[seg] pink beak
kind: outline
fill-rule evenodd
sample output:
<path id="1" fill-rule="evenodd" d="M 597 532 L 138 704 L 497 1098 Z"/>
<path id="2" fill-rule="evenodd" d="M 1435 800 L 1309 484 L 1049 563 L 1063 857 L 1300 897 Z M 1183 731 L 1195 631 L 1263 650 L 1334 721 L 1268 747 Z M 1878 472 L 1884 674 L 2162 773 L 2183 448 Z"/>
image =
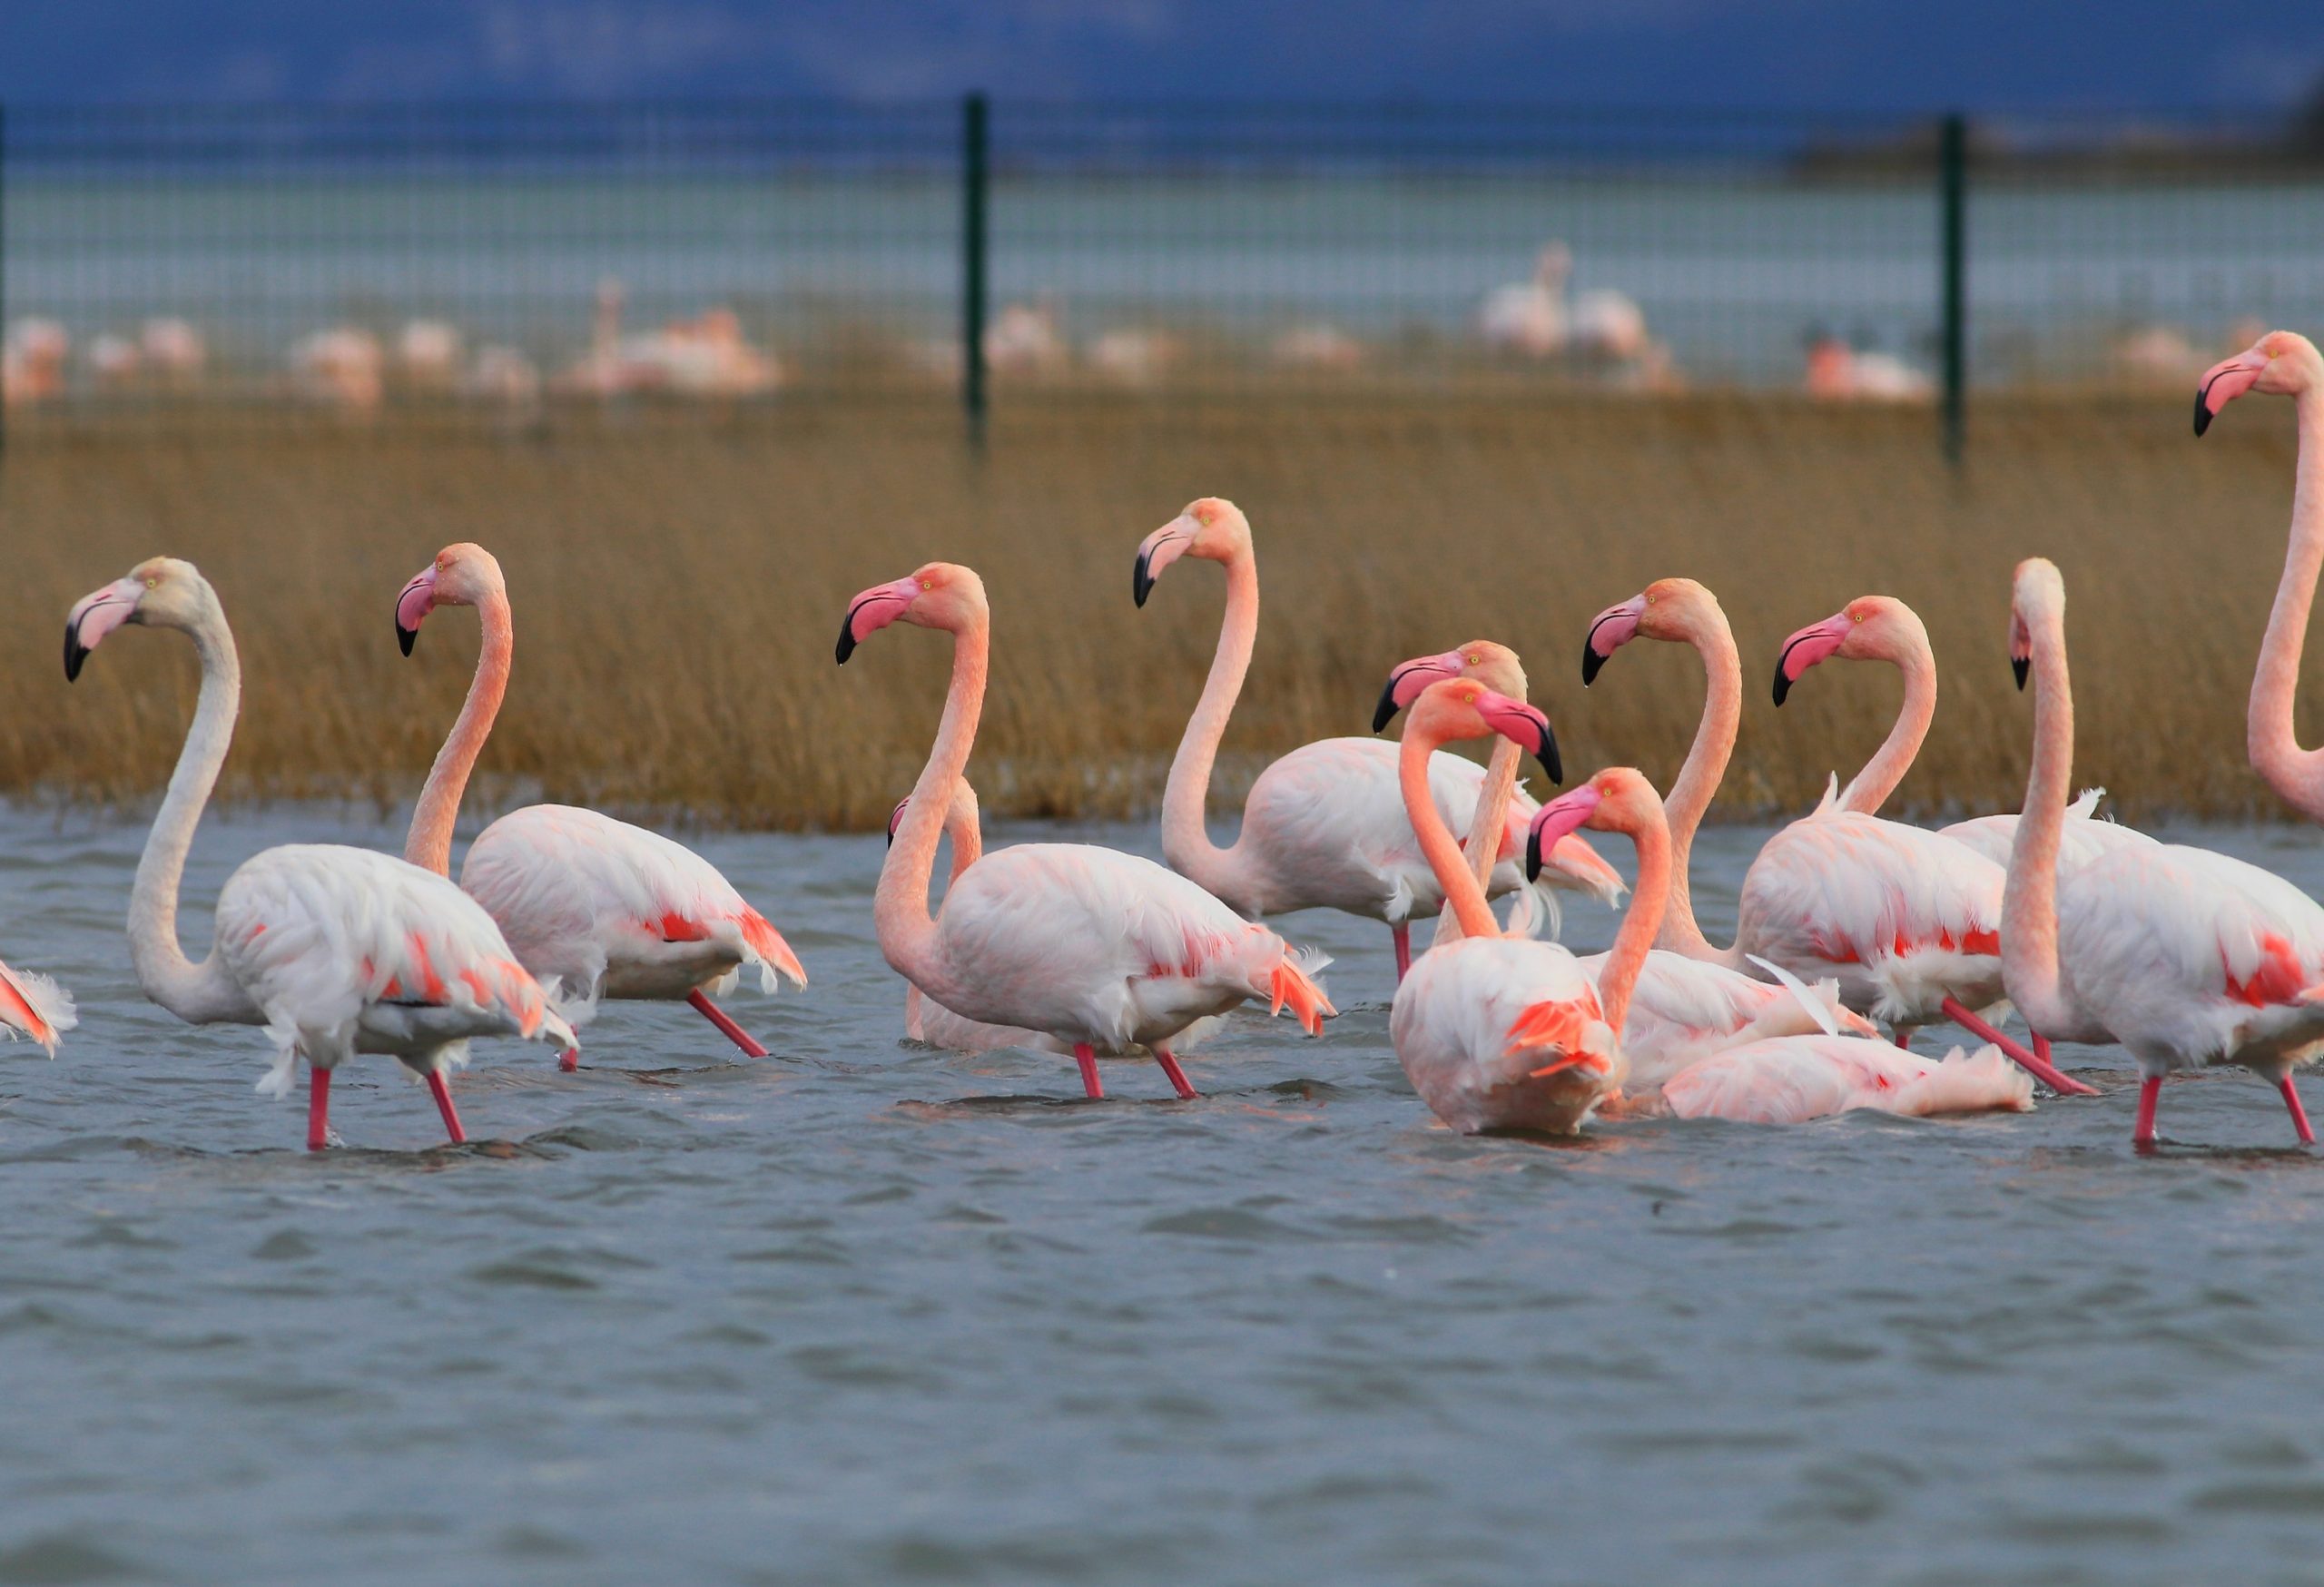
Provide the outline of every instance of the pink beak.
<path id="1" fill-rule="evenodd" d="M 1434 656 L 1416 658 L 1399 665 L 1392 673 L 1376 707 L 1372 730 L 1375 734 L 1381 731 L 1399 710 L 1407 708 L 1430 684 L 1462 675 L 1466 663 L 1459 650 Z"/>
<path id="2" fill-rule="evenodd" d="M 1539 878 L 1543 855 L 1584 826 L 1603 799 L 1594 784 L 1586 784 L 1543 804 L 1533 818 L 1528 832 L 1525 859 L 1526 876 L 1530 882 Z"/>
<path id="3" fill-rule="evenodd" d="M 1561 760 L 1552 730 L 1545 714 L 1525 703 L 1485 689 L 1475 703 L 1480 715 L 1493 731 L 1536 756 L 1553 784 L 1562 784 Z"/>
<path id="4" fill-rule="evenodd" d="M 1140 544 L 1133 571 L 1133 596 L 1135 605 L 1142 607 L 1161 573 L 1189 548 L 1201 527 L 1192 518 L 1183 515 L 1148 535 Z"/>
<path id="5" fill-rule="evenodd" d="M 395 625 L 398 641 L 403 654 L 408 656 L 411 654 L 420 623 L 438 603 L 435 593 L 437 574 L 432 565 L 408 583 L 399 594 L 395 607 Z"/>
<path id="6" fill-rule="evenodd" d="M 2193 432 L 2199 439 L 2206 432 L 2211 419 L 2231 400 L 2251 389 L 2270 360 L 2255 349 L 2248 350 L 2212 367 L 2203 377 L 2196 395 L 2193 417 Z"/>
<path id="7" fill-rule="evenodd" d="M 1618 648 L 1636 636 L 1647 600 L 1643 593 L 1599 613 L 1586 636 L 1582 665 L 1582 679 L 1586 688 L 1592 683 L 1602 663 Z"/>
<path id="8" fill-rule="evenodd" d="M 871 634 L 893 622 L 906 611 L 921 592 L 918 581 L 910 576 L 862 592 L 852 601 L 836 645 L 836 660 L 842 665 L 848 660 L 854 647 Z"/>
<path id="9" fill-rule="evenodd" d="M 82 598 L 70 609 L 64 639 L 64 664 L 68 683 L 76 679 L 87 655 L 94 649 L 106 636 L 133 618 L 143 592 L 137 580 L 126 577 Z"/>
<path id="10" fill-rule="evenodd" d="M 1787 640 L 1778 658 L 1773 686 L 1774 702 L 1779 708 L 1785 702 L 1790 686 L 1809 668 L 1837 652 L 1854 624 L 1845 612 L 1794 632 Z"/>

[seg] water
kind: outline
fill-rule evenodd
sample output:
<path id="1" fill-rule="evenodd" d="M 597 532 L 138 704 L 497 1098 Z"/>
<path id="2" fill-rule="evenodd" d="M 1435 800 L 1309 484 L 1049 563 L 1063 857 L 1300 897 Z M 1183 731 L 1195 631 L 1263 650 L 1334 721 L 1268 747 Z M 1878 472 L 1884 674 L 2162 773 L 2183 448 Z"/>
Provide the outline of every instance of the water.
<path id="1" fill-rule="evenodd" d="M 615 1005 L 594 1028 L 592 1067 L 561 1078 L 547 1048 L 491 1043 L 455 1086 L 475 1142 L 445 1148 L 425 1094 L 367 1059 L 333 1092 L 346 1151 L 301 1152 L 302 1108 L 256 1097 L 257 1032 L 183 1028 L 135 995 L 118 929 L 141 827 L 0 811 L 0 946 L 77 989 L 84 1021 L 56 1062 L 0 1048 L 0 1582 L 2139 1582 L 2318 1580 L 2324 1532 L 2324 1328 L 2317 1310 L 2324 1195 L 2269 1088 L 2232 1072 L 2168 1087 L 2160 1158 L 2132 1156 L 2128 1069 L 2090 1070 L 2107 1095 L 2023 1116 L 1917 1122 L 1859 1116 L 1788 1130 L 1667 1121 L 1603 1126 L 1576 1147 L 1458 1138 L 1431 1124 L 1387 1045 L 1388 943 L 1379 926 L 1317 913 L 1289 930 L 1332 951 L 1342 1017 L 1321 1042 L 1251 1018 L 1187 1067 L 1206 1099 L 1177 1105 L 1149 1067 L 1109 1066 L 1109 1101 L 1082 1102 L 1066 1060 L 1016 1053 L 960 1060 L 901 1045 L 899 991 L 868 935 L 879 838 L 706 837 L 699 846 L 782 924 L 815 980 L 807 994 L 730 1004 L 778 1056 L 745 1062 L 682 1007 Z M 189 876 L 192 939 L 230 864 L 265 843 L 320 837 L 384 843 L 385 830 L 301 809 L 207 822 Z M 2211 840 L 2324 891 L 2324 855 L 2309 833 L 2215 833 Z M 1707 915 L 1724 911 L 1760 832 L 1717 830 L 1699 851 Z M 1569 940 L 1602 945 L 1614 917 L 1577 905 Z M 1096 835 L 1150 851 L 1145 827 Z"/>

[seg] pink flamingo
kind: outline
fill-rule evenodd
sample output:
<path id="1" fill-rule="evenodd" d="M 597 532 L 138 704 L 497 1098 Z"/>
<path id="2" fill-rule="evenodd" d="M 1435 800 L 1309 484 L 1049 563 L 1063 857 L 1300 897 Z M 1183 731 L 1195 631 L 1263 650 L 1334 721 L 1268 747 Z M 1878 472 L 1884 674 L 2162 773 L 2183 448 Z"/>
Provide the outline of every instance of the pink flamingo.
<path id="1" fill-rule="evenodd" d="M 77 1015 L 73 996 L 50 978 L 34 971 L 15 970 L 0 962 L 0 1034 L 11 1040 L 30 1039 L 53 1058 L 62 1032 L 76 1028 Z"/>
<path id="2" fill-rule="evenodd" d="M 471 844 L 461 869 L 461 887 L 488 912 L 533 974 L 558 979 L 576 1027 L 593 1018 L 600 1000 L 684 1000 L 751 1058 L 766 1058 L 767 1050 L 710 1000 L 732 988 L 743 966 L 756 967 L 763 992 L 775 992 L 778 974 L 803 988 L 806 973 L 780 933 L 708 862 L 666 837 L 586 809 L 546 803 L 519 809 L 491 823 Z M 449 545 L 400 591 L 396 606 L 396 636 L 406 656 L 411 653 L 421 621 L 439 604 L 476 607 L 483 640 L 471 687 L 417 802 L 407 842 L 406 859 L 439 876 L 448 876 L 454 826 L 464 791 L 506 695 L 513 660 L 513 617 L 501 568 L 491 554 L 471 543 Z M 562 1070 L 576 1070 L 577 1040 L 560 1057 Z"/>
<path id="3" fill-rule="evenodd" d="M 1839 1008 L 1833 981 L 1812 989 L 1778 971 L 1778 985 L 1745 981 L 1770 995 L 1746 1020 L 1734 1018 L 1713 995 L 1708 1010 L 1689 1010 L 1685 996 L 1726 991 L 1722 982 L 1705 986 L 1702 972 L 1732 973 L 1656 949 L 1646 954 L 1620 1032 L 1630 1071 L 1621 1105 L 1626 1112 L 1659 1109 L 1687 1119 L 1713 1117 L 1746 1122 L 1797 1123 L 1860 1107 L 1908 1115 L 2032 1107 L 2032 1081 L 1989 1045 L 1971 1058 L 1957 1050 L 1942 1061 L 1921 1058 L 1878 1040 L 1866 1023 Z M 1614 767 L 1545 805 L 1531 825 L 1529 853 L 1543 840 L 1584 825 L 1631 836 L 1640 854 L 1641 883 L 1631 908 L 1635 915 L 1649 898 L 1667 900 L 1667 886 L 1650 893 L 1643 877 L 1649 854 L 1669 853 L 1669 834 L 1662 803 L 1640 772 Z M 1679 1008 L 1640 1017 L 1640 1004 L 1651 996 Z M 1842 1018 L 1868 1034 L 1841 1035 Z M 1684 1040 L 1672 1040 L 1668 1026 L 1682 1029 Z M 1602 982 L 1605 970 L 1583 961 Z M 1669 984 L 1649 994 L 1659 976 Z M 1611 952 L 1600 964 L 1620 962 Z"/>
<path id="4" fill-rule="evenodd" d="M 1392 928 L 1400 979 L 1411 966 L 1410 922 L 1440 910 L 1443 902 L 1401 808 L 1395 747 L 1373 739 L 1332 738 L 1307 744 L 1273 762 L 1255 781 L 1246 798 L 1241 831 L 1232 847 L 1221 849 L 1209 838 L 1204 816 L 1212 769 L 1255 648 L 1258 619 L 1258 580 L 1249 524 L 1232 502 L 1203 498 L 1142 541 L 1134 569 L 1133 596 L 1141 607 L 1166 567 L 1185 554 L 1221 563 L 1228 583 L 1225 616 L 1213 663 L 1172 764 L 1162 807 L 1163 851 L 1171 866 L 1249 917 L 1324 906 L 1384 922 Z M 1430 783 L 1447 823 L 1465 829 L 1473 818 L 1486 774 L 1472 763 L 1447 754 L 1430 764 Z M 1594 892 L 1610 902 L 1621 891 L 1618 874 L 1582 843 L 1561 847 L 1551 884 Z M 1492 685 L 1524 686 L 1512 653 L 1498 646 L 1463 646 L 1462 667 L 1492 672 Z M 1509 833 L 1505 863 L 1495 864 L 1494 893 L 1524 887 L 1513 860 L 1522 824 Z M 1375 732 L 1395 710 L 1393 679 L 1375 718 Z M 1499 779 L 1514 780 L 1514 751 L 1495 768 Z M 1432 665 L 1449 673 L 1454 665 L 1449 656 Z M 1529 818 L 1534 804 L 1529 798 L 1519 808 Z M 1416 672 L 1413 691 L 1432 672 Z"/>
<path id="5" fill-rule="evenodd" d="M 1696 922 L 1686 877 L 1693 837 L 1730 757 L 1741 709 L 1741 661 L 1717 598 L 1692 579 L 1665 579 L 1598 616 L 1584 644 L 1585 685 L 1615 650 L 1636 636 L 1691 645 L 1704 661 L 1709 683 L 1704 716 L 1668 803 L 1674 855 L 1672 892 L 1659 945 L 1738 971 L 1758 956 L 1805 979 L 1837 978 L 1846 1005 L 1886 1022 L 1905 1040 L 1912 1029 L 1944 1017 L 1964 1026 L 2063 1094 L 2091 1091 L 1973 1012 L 2002 1000 L 1998 929 L 2003 877 L 1998 866 L 1961 844 L 1935 833 L 1840 808 L 1831 792 L 1817 811 L 1777 833 L 1750 866 L 1739 899 L 1737 941 L 1725 951 L 1709 944 Z"/>
<path id="6" fill-rule="evenodd" d="M 2142 1074 L 2133 1141 L 2142 1148 L 2154 1144 L 2156 1102 L 2163 1075 L 2174 1070 L 2240 1064 L 2277 1085 L 2303 1145 L 2314 1140 L 2291 1071 L 2324 1050 L 2324 910 L 2280 878 L 2211 853 L 2168 844 L 2120 847 L 2063 872 L 2057 863 L 2073 754 L 2073 704 L 2064 641 L 2064 585 L 2054 564 L 2034 557 L 2020 564 L 2014 581 L 2011 649 L 2022 687 L 2029 667 L 2034 685 L 2034 756 L 2008 872 L 2004 932 L 2006 991 L 2034 1030 L 2058 1040 L 2083 1039 L 2089 1023 L 2130 1050 Z"/>
<path id="7" fill-rule="evenodd" d="M 875 902 L 876 930 L 886 961 L 931 999 L 969 1020 L 1043 1032 L 1071 1045 L 1088 1097 L 1104 1096 L 1094 1058 L 1147 1047 L 1182 1099 L 1196 1095 L 1173 1054 L 1171 1041 L 1197 1020 L 1264 998 L 1276 1012 L 1287 1002 L 1311 1035 L 1334 1010 L 1313 975 L 1325 961 L 1295 952 L 1275 932 L 1245 921 L 1194 883 L 1147 860 L 1086 844 L 1029 843 L 985 855 L 960 872 L 940 916 L 930 917 L 927 892 L 945 816 L 972 747 L 985 689 L 990 649 L 990 612 L 981 578 L 964 566 L 931 562 L 908 577 L 862 591 L 850 604 L 835 649 L 842 665 L 867 636 L 899 620 L 952 634 L 954 656 L 943 720 L 883 865 Z"/>
<path id="8" fill-rule="evenodd" d="M 275 1044 L 276 1060 L 259 1089 L 280 1097 L 291 1088 L 297 1057 L 310 1062 L 309 1148 L 329 1145 L 328 1102 L 331 1072 L 358 1051 L 391 1054 L 427 1082 L 452 1141 L 466 1139 L 444 1074 L 467 1061 L 467 1041 L 477 1036 L 547 1037 L 570 1043 L 573 1034 L 481 906 L 441 878 L 390 856 L 341 845 L 283 844 L 243 862 L 220 891 L 212 954 L 197 965 L 179 947 L 176 926 L 179 888 L 194 831 L 229 748 L 240 699 L 240 666 L 232 636 L 213 589 L 189 562 L 153 558 L 74 604 L 67 619 L 64 657 L 68 681 L 107 635 L 126 624 L 178 629 L 192 639 L 202 679 L 193 720 L 134 877 L 128 924 L 133 963 L 144 994 L 187 1022 L 263 1025 Z"/>
<path id="9" fill-rule="evenodd" d="M 1399 779 L 1413 831 L 1460 926 L 1459 939 L 1431 948 L 1400 983 L 1391 1008 L 1390 1031 L 1400 1061 L 1419 1094 L 1439 1119 L 1464 1134 L 1500 1129 L 1576 1134 L 1602 1103 L 1619 1094 L 1627 1069 L 1617 1032 L 1658 922 L 1667 883 L 1668 845 L 1642 845 L 1636 902 L 1619 932 L 1609 968 L 1595 981 L 1563 946 L 1501 932 L 1483 892 L 1436 804 L 1430 777 L 1430 761 L 1443 744 L 1497 734 L 1551 765 L 1556 752 L 1549 724 L 1539 711 L 1466 677 L 1432 683 L 1412 704 L 1398 758 Z"/>
<path id="10" fill-rule="evenodd" d="M 2249 701 L 2247 738 L 2250 761 L 2278 794 L 2311 820 L 2324 822 L 2324 750 L 2301 749 L 2296 737 L 2294 710 L 2304 642 L 2319 570 L 2324 567 L 2324 360 L 2309 340 L 2290 331 L 2269 331 L 2244 351 L 2216 365 L 2205 374 L 2196 398 L 2192 428 L 2199 438 L 2227 403 L 2248 391 L 2293 398 L 2299 447 L 2291 521 L 2285 562 L 2262 644 Z"/>

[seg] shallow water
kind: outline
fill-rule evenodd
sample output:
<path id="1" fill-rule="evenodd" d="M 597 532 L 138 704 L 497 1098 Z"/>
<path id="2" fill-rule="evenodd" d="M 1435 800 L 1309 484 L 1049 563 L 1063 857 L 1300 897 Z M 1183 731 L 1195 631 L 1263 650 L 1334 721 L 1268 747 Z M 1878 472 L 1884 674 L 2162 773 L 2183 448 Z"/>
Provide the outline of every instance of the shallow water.
<path id="1" fill-rule="evenodd" d="M 1459 1138 L 1430 1122 L 1386 1043 L 1389 947 L 1380 926 L 1315 913 L 1286 929 L 1340 955 L 1328 980 L 1344 1014 L 1320 1042 L 1251 1017 L 1187 1066 L 1206 1099 L 1178 1105 L 1150 1067 L 1109 1065 L 1108 1102 L 1080 1101 L 1069 1061 L 1020 1053 L 959 1060 L 901 1044 L 900 990 L 868 936 L 879 839 L 743 835 L 698 844 L 782 925 L 815 980 L 809 992 L 729 1001 L 778 1056 L 743 1061 L 683 1007 L 615 1005 L 593 1028 L 591 1067 L 562 1078 L 547 1047 L 490 1043 L 455 1085 L 474 1143 L 446 1148 L 427 1097 L 379 1059 L 343 1073 L 333 1098 L 346 1151 L 301 1152 L 303 1108 L 255 1096 L 264 1042 L 250 1029 L 187 1030 L 136 996 L 118 929 L 141 826 L 0 811 L 0 951 L 73 985 L 84 1018 L 57 1061 L 0 1047 L 0 1582 L 2130 1582 L 2189 1580 L 2231 1558 L 2247 1582 L 2324 1578 L 2322 1157 L 2299 1152 L 2271 1090 L 2237 1072 L 2169 1086 L 2161 1157 L 2132 1156 L 2128 1066 L 2070 1052 L 2107 1094 L 2023 1116 L 1925 1122 L 1858 1116 L 1789 1130 L 1667 1121 L 1600 1127 L 1579 1147 Z M 389 837 L 329 813 L 296 811 L 206 823 L 187 889 L 199 922 L 230 864 L 267 842 Z M 2296 831 L 2202 834 L 2324 892 L 2324 845 Z M 1728 828 L 1699 850 L 1708 921 L 1764 833 Z M 1575 905 L 1567 940 L 1602 946 L 1615 917 Z M 1095 834 L 1150 852 L 1146 828 Z"/>

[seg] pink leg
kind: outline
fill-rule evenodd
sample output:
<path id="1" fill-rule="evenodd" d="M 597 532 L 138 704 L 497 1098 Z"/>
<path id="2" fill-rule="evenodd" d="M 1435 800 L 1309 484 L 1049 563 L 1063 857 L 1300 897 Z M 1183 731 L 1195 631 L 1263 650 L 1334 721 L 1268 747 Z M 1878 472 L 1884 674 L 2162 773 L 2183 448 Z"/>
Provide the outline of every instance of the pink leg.
<path id="1" fill-rule="evenodd" d="M 2064 1076 L 2061 1071 L 1970 1011 L 1955 999 L 1947 996 L 1940 1006 L 1947 1018 L 1963 1026 L 1983 1040 L 1993 1043 L 2017 1064 L 2061 1095 L 2096 1095 L 2096 1089 Z"/>
<path id="2" fill-rule="evenodd" d="M 1393 924 L 1392 930 L 1397 969 L 1397 984 L 1401 984 L 1410 969 L 1412 961 L 1409 921 Z"/>
<path id="3" fill-rule="evenodd" d="M 2298 1137 L 2302 1145 L 2313 1145 L 2315 1138 L 2294 1084 L 2292 1074 L 2288 1070 L 2279 1081 L 2279 1088 L 2292 1119 Z"/>
<path id="4" fill-rule="evenodd" d="M 437 1103 L 450 1141 L 455 1144 L 465 1144 L 466 1137 L 442 1071 L 430 1070 L 427 1077 L 427 1084 Z"/>
<path id="5" fill-rule="evenodd" d="M 1097 1067 L 1092 1044 L 1077 1042 L 1074 1049 L 1074 1055 L 1080 1072 L 1088 1097 L 1094 1099 L 1102 1099 L 1105 1094 Z"/>
<path id="6" fill-rule="evenodd" d="M 1892 1040 L 1896 1048 L 1910 1050 L 1911 1030 L 1900 1026 L 1892 1029 Z"/>
<path id="7" fill-rule="evenodd" d="M 576 1072 L 579 1066 L 579 1049 L 576 1046 L 566 1048 L 560 1056 L 559 1064 L 560 1070 L 566 1073 Z"/>
<path id="8" fill-rule="evenodd" d="M 2156 1142 L 2155 1113 L 2162 1077 L 2158 1075 L 2143 1078 L 2141 1087 L 2133 1135 L 2133 1145 L 2142 1148 L 2152 1148 Z"/>
<path id="9" fill-rule="evenodd" d="M 2048 1039 L 2037 1033 L 2032 1033 L 2032 1048 L 2036 1057 L 2045 1063 L 2053 1062 L 2051 1052 L 2051 1045 Z"/>
<path id="10" fill-rule="evenodd" d="M 328 1113 L 331 1070 L 310 1067 L 310 1096 L 307 1146 L 310 1151 L 320 1151 L 327 1148 L 329 1140 Z"/>
<path id="11" fill-rule="evenodd" d="M 1195 1099 L 1200 1095 L 1190 1083 L 1175 1057 L 1165 1048 L 1157 1046 L 1153 1050 L 1157 1061 L 1173 1085 L 1178 1097 L 1183 1099 Z"/>
<path id="12" fill-rule="evenodd" d="M 701 990 L 697 989 L 687 997 L 688 1003 L 715 1026 L 746 1055 L 754 1058 L 767 1058 L 769 1052 L 720 1009 Z"/>

